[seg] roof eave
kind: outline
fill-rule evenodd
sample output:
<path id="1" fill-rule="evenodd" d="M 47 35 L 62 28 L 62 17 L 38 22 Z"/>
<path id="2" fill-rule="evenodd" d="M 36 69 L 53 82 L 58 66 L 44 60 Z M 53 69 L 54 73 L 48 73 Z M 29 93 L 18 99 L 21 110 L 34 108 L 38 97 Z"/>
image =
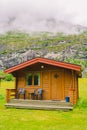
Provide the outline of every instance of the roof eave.
<path id="1" fill-rule="evenodd" d="M 36 58 L 25 62 L 18 65 L 5 70 L 5 73 L 11 73 L 15 71 L 19 70 L 28 66 L 38 63 L 42 63 L 51 65 L 64 68 L 69 69 L 76 70 L 77 71 L 81 71 L 81 66 L 67 63 L 63 62 L 60 62 L 56 61 L 43 58 Z"/>

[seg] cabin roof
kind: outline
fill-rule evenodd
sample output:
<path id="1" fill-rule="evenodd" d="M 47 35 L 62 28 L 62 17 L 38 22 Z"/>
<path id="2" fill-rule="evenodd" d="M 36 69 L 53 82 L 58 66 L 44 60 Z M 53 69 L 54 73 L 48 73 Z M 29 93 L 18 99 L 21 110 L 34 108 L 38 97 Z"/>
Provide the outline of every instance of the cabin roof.
<path id="1" fill-rule="evenodd" d="M 38 57 L 40 58 L 35 58 L 22 63 L 12 67 L 5 70 L 5 73 L 12 73 L 13 72 L 21 69 L 35 64 L 38 63 L 42 63 L 54 66 L 59 67 L 70 69 L 74 70 L 79 71 L 81 70 L 81 66 L 79 65 L 68 63 L 54 60 L 50 59 L 42 58 Z"/>

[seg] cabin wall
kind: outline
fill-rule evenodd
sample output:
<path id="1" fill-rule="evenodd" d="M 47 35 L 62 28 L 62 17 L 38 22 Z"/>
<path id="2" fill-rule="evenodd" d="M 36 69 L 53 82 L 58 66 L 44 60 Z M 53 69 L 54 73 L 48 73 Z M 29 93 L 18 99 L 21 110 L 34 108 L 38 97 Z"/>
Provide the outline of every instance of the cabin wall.
<path id="1" fill-rule="evenodd" d="M 65 92 L 65 97 L 68 96 L 70 97 L 70 101 L 72 104 L 76 104 L 78 99 L 78 78 L 75 72 L 76 71 L 66 69 L 65 72 L 65 84 L 64 89 L 65 87 L 65 91 L 64 94 Z"/>
<path id="2" fill-rule="evenodd" d="M 75 88 L 73 94 L 74 92 L 73 100 L 73 104 L 76 104 L 79 97 L 78 92 L 78 78 L 75 72 L 74 75 L 74 81 L 75 83 L 74 84 Z"/>
<path id="3" fill-rule="evenodd" d="M 36 71 L 36 70 L 33 71 L 33 68 L 31 71 L 29 70 L 22 70 L 18 72 L 16 72 L 16 86 L 17 90 L 19 88 L 25 88 L 26 90 L 26 99 L 30 99 L 29 92 L 33 92 L 36 88 L 42 88 L 43 90 L 43 100 L 52 100 L 50 99 L 54 100 L 57 99 L 61 100 L 65 100 L 65 97 L 68 96 L 70 97 L 70 101 L 72 104 L 76 104 L 77 103 L 78 95 L 78 79 L 76 75 L 75 71 L 67 69 L 63 69 L 59 67 L 53 67 L 53 68 L 49 66 L 49 70 L 48 68 L 44 70 L 40 70 Z M 31 72 L 39 72 L 40 74 L 40 86 L 30 86 L 26 85 L 26 75 L 30 73 L 31 73 Z M 59 77 L 57 78 L 58 79 L 54 78 L 54 76 L 57 72 Z M 23 96 L 19 97 L 22 98 L 23 98 Z M 57 83 L 57 87 L 56 85 Z M 60 89 L 59 87 L 60 85 Z M 58 94 L 57 92 L 58 90 Z M 59 96 L 61 97 L 58 97 Z"/>
<path id="4" fill-rule="evenodd" d="M 44 71 L 43 73 L 42 71 L 42 82 L 43 96 L 43 100 L 47 100 L 46 99 L 50 100 L 51 98 L 50 85 L 50 73 L 52 72 L 48 71 Z"/>

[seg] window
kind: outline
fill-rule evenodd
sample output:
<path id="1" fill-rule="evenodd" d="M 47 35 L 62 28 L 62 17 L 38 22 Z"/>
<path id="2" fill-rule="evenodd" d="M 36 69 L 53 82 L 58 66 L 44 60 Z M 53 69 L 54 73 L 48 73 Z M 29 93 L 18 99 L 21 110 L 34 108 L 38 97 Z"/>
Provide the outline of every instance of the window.
<path id="1" fill-rule="evenodd" d="M 32 86 L 39 86 L 40 84 L 40 73 L 31 73 L 27 75 L 27 85 Z"/>
<path id="2" fill-rule="evenodd" d="M 40 74 L 38 73 L 36 74 L 34 74 L 34 85 L 40 85 Z"/>
<path id="3" fill-rule="evenodd" d="M 28 74 L 27 77 L 27 85 L 32 85 L 32 74 Z"/>

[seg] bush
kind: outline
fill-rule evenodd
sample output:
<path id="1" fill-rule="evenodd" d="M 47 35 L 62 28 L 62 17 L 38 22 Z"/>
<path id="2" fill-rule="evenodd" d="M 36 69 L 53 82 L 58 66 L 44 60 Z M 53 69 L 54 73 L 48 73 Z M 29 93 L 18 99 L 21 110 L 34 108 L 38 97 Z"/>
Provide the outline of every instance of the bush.
<path id="1" fill-rule="evenodd" d="M 2 71 L 0 71 L 0 76 L 3 76 L 5 81 L 13 81 L 14 79 L 13 75 L 11 74 L 6 74 Z"/>
<path id="2" fill-rule="evenodd" d="M 13 81 L 14 79 L 14 78 L 11 74 L 7 74 L 5 77 L 5 80 L 8 81 Z"/>

